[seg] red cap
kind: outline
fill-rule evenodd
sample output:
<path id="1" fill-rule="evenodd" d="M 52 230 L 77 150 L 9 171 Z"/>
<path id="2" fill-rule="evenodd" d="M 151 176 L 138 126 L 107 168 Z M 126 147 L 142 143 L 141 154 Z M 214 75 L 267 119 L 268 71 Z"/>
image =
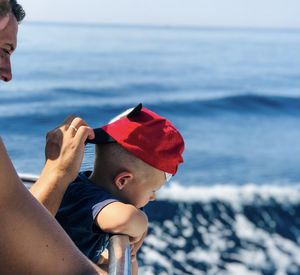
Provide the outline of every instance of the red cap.
<path id="1" fill-rule="evenodd" d="M 184 141 L 181 135 L 171 122 L 165 118 L 145 108 L 140 104 L 130 112 L 127 116 L 119 118 L 100 128 L 103 130 L 126 150 L 150 165 L 160 170 L 173 175 L 176 173 L 179 164 L 183 162 L 182 154 L 184 150 Z M 95 140 L 88 142 L 93 143 L 102 143 L 104 138 L 99 138 L 97 132 L 101 129 L 96 129 L 95 132 L 96 136 Z"/>

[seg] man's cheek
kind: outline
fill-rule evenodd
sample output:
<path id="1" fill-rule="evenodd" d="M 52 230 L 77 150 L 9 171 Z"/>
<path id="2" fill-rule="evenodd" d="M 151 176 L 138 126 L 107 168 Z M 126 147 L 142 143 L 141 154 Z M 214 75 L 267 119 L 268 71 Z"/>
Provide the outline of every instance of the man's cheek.
<path id="1" fill-rule="evenodd" d="M 9 15 L 7 15 L 5 16 L 0 18 L 0 31 L 2 31 L 7 25 L 9 21 Z"/>

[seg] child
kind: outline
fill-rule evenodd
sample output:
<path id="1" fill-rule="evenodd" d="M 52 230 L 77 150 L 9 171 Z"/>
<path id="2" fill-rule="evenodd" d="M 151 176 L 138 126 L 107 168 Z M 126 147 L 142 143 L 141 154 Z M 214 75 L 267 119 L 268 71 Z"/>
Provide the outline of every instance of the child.
<path id="1" fill-rule="evenodd" d="M 109 124 L 95 130 L 95 139 L 88 141 L 95 144 L 95 159 L 93 172 L 81 172 L 78 177 L 69 187 L 66 192 L 56 218 L 82 252 L 97 264 L 101 254 L 106 248 L 110 234 L 125 234 L 129 236 L 132 243 L 132 269 L 137 272 L 136 250 L 140 247 L 147 230 L 148 223 L 147 216 L 139 209 L 156 198 L 156 193 L 160 187 L 176 173 L 179 164 L 183 162 L 182 155 L 184 148 L 184 142 L 182 136 L 168 120 L 145 108 L 140 104 L 135 108 L 122 114 Z"/>

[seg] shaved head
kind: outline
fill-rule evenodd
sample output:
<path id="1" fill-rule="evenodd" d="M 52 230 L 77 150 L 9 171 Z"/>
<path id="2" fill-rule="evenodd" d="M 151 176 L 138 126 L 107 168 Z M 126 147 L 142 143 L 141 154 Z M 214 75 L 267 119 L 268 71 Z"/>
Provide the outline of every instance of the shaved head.
<path id="1" fill-rule="evenodd" d="M 107 176 L 112 180 L 118 174 L 124 171 L 128 171 L 135 174 L 135 175 L 139 180 L 146 179 L 151 176 L 154 168 L 148 164 L 133 155 L 127 151 L 117 143 L 112 143 L 110 144 L 96 145 L 95 164 L 95 168 L 100 166 Z M 97 168 L 93 171 L 98 170 Z"/>

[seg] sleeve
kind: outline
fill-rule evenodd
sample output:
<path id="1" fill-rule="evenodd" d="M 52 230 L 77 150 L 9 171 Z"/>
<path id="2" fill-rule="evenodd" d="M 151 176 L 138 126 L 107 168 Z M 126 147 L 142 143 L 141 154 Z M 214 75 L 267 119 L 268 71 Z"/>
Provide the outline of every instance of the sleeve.
<path id="1" fill-rule="evenodd" d="M 114 202 L 118 202 L 119 200 L 116 199 L 111 197 L 110 199 L 109 195 L 105 200 L 103 200 L 100 202 L 92 206 L 92 212 L 94 221 L 95 220 L 97 216 L 102 209 L 109 204 Z"/>
<path id="2" fill-rule="evenodd" d="M 86 223 L 93 223 L 100 211 L 106 206 L 111 203 L 120 201 L 115 197 L 108 193 L 102 188 L 98 186 L 92 184 L 88 184 L 83 182 L 77 182 L 70 185 L 64 197 L 60 208 L 56 217 L 63 221 L 63 217 L 68 217 L 68 220 L 74 220 L 78 221 L 79 220 L 83 222 L 83 220 L 87 219 Z"/>

